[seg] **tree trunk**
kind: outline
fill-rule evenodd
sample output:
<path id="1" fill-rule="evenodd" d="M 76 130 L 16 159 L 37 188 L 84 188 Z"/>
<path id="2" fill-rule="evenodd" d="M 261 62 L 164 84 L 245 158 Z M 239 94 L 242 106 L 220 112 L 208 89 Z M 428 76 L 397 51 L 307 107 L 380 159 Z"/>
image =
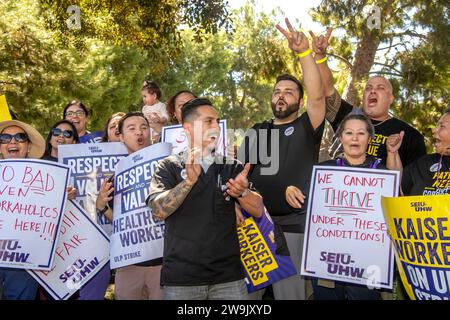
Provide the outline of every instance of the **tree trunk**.
<path id="1" fill-rule="evenodd" d="M 353 62 L 353 66 L 350 74 L 347 80 L 347 83 L 342 96 L 346 100 L 351 104 L 355 106 L 360 106 L 361 100 L 358 91 L 358 86 L 363 79 L 367 77 L 374 62 L 376 52 L 380 42 L 379 38 L 374 32 L 369 32 L 364 35 L 358 44 L 358 45 Z"/>

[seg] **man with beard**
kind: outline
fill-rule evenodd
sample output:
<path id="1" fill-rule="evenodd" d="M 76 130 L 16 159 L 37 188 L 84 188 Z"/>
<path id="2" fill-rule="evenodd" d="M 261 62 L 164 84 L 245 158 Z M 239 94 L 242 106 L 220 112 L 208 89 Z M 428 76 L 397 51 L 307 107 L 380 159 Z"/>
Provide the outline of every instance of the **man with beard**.
<path id="1" fill-rule="evenodd" d="M 299 110 L 304 104 L 302 84 L 293 76 L 285 74 L 278 77 L 272 94 L 272 103 L 273 119 L 256 124 L 247 132 L 245 140 L 239 151 L 239 156 L 245 156 L 247 162 L 255 163 L 249 175 L 249 179 L 257 190 L 262 194 L 264 203 L 275 223 L 281 226 L 291 255 L 292 260 L 298 271 L 296 275 L 280 281 L 273 284 L 274 295 L 276 299 L 306 299 L 305 288 L 305 279 L 299 275 L 303 244 L 307 194 L 309 190 L 312 166 L 317 163 L 325 116 L 325 101 L 319 72 L 310 51 L 308 39 L 303 33 L 295 31 L 286 18 L 287 30 L 277 25 L 278 29 L 283 33 L 288 40 L 289 46 L 299 57 L 308 97 L 305 112 L 298 116 Z M 300 205 L 301 209 L 296 209 L 290 206 L 286 200 L 285 193 L 289 186 L 295 186 L 300 191 L 295 193 L 294 198 Z M 270 166 L 276 170 L 269 170 Z M 271 157 L 264 158 L 266 154 Z"/>
<path id="2" fill-rule="evenodd" d="M 220 133 L 218 114 L 208 99 L 196 98 L 186 103 L 182 109 L 182 124 L 189 140 L 189 149 L 180 154 L 169 156 L 160 162 L 152 178 L 149 195 L 147 201 L 155 218 L 165 220 L 166 228 L 164 239 L 163 265 L 161 273 L 161 283 L 164 287 L 164 297 L 168 300 L 201 299 L 246 300 L 248 296 L 244 276 L 244 271 L 240 258 L 240 250 L 236 227 L 235 205 L 237 204 L 253 216 L 260 217 L 264 210 L 262 200 L 260 195 L 248 189 L 249 185 L 247 177 L 250 165 L 243 167 L 241 163 L 234 159 L 227 159 L 214 153 Z"/>
<path id="3" fill-rule="evenodd" d="M 364 88 L 363 94 L 362 109 L 363 113 L 370 119 L 375 129 L 375 136 L 371 139 L 366 154 L 381 159 L 383 165 L 386 165 L 387 153 L 386 143 L 389 135 L 399 135 L 403 130 L 404 134 L 402 145 L 398 151 L 404 167 L 427 153 L 423 135 L 410 125 L 390 115 L 389 112 L 391 106 L 395 99 L 392 84 L 386 78 L 377 75 L 369 78 Z M 332 74 L 327 64 L 326 52 L 331 36 L 332 29 L 330 27 L 325 35 L 317 36 L 310 32 L 313 39 L 313 44 L 314 58 L 317 62 L 322 79 L 326 97 L 326 106 L 327 110 L 326 117 L 336 132 L 339 125 L 346 115 L 356 108 L 343 99 L 334 87 Z M 335 155 L 340 152 L 339 143 L 337 140 L 331 151 Z"/>

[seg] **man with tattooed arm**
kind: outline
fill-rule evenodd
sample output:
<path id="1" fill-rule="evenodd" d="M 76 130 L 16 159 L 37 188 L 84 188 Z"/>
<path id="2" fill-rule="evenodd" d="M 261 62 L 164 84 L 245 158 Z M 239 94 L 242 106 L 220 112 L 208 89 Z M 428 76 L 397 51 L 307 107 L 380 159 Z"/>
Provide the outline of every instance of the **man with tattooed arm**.
<path id="1" fill-rule="evenodd" d="M 180 154 L 169 156 L 161 161 L 153 176 L 147 201 L 155 218 L 165 220 L 166 226 L 164 244 L 163 265 L 161 273 L 161 284 L 164 288 L 164 298 L 171 300 L 196 299 L 248 299 L 244 273 L 240 258 L 239 242 L 237 236 L 235 206 L 241 207 L 253 216 L 260 217 L 264 209 L 261 195 L 250 190 L 247 176 L 250 169 L 250 164 L 243 165 L 235 159 L 229 159 L 214 153 L 220 133 L 218 113 L 208 99 L 196 98 L 185 104 L 182 110 L 182 123 L 189 141 L 189 148 Z"/>

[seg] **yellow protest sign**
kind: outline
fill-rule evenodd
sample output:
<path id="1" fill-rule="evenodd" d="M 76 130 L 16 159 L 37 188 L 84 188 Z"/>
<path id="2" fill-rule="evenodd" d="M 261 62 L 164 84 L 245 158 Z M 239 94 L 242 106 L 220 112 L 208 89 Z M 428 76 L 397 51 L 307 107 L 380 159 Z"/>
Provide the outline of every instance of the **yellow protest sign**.
<path id="1" fill-rule="evenodd" d="M 249 279 L 252 283 L 255 286 L 268 281 L 268 274 L 269 272 L 278 268 L 278 264 L 259 229 L 253 217 L 251 217 L 246 219 L 244 225 L 238 229 L 238 235 L 241 251 L 241 259 L 246 272 L 249 276 Z"/>
<path id="2" fill-rule="evenodd" d="M 385 218 L 395 249 L 396 262 L 405 288 L 410 298 L 416 300 L 450 300 L 450 195 L 439 195 L 437 196 L 414 196 L 395 198 L 382 198 L 382 205 Z"/>
<path id="3" fill-rule="evenodd" d="M 0 95 L 0 121 L 2 121 L 11 120 L 12 118 L 10 114 L 6 99 L 5 95 Z"/>

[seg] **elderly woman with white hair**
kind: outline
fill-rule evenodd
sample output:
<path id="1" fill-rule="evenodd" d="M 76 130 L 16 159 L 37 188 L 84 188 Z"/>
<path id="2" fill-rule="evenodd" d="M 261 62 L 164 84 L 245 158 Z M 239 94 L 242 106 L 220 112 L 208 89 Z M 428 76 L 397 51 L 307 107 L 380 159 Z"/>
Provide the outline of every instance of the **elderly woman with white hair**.
<path id="1" fill-rule="evenodd" d="M 40 159 L 44 153 L 45 147 L 45 140 L 36 129 L 25 123 L 14 120 L 0 122 L 0 159 L 21 159 L 25 158 Z M 23 269 L 0 268 L 0 284 L 3 288 L 3 299 L 12 300 L 33 300 L 36 296 L 38 288 L 38 283 Z"/>

